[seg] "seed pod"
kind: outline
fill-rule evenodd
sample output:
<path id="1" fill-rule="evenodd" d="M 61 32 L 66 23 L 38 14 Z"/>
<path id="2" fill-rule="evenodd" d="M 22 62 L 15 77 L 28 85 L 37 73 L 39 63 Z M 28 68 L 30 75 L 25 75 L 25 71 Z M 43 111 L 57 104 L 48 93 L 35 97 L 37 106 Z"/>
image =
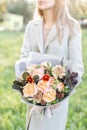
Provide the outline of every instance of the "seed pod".
<path id="1" fill-rule="evenodd" d="M 64 93 L 57 92 L 56 94 L 56 98 L 61 99 L 64 97 Z"/>

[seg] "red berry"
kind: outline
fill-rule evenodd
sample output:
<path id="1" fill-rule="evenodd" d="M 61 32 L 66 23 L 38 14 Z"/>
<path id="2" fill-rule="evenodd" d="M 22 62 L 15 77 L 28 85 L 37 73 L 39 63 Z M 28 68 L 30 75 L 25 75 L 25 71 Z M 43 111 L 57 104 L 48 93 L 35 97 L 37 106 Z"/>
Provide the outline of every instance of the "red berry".
<path id="1" fill-rule="evenodd" d="M 47 81 L 48 81 L 50 77 L 49 78 L 49 74 L 48 76 L 47 74 L 43 76 L 42 79 L 42 80 Z"/>
<path id="2" fill-rule="evenodd" d="M 33 78 L 30 76 L 29 76 L 25 79 L 30 83 L 34 82 Z"/>

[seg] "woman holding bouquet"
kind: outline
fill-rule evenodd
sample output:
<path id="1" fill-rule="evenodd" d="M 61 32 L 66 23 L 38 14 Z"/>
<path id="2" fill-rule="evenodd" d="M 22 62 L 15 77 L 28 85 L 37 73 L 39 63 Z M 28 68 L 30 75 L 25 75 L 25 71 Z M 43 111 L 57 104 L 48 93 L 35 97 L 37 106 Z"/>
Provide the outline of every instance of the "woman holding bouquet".
<path id="1" fill-rule="evenodd" d="M 61 58 L 61 60 L 64 56 L 64 58 L 70 66 L 72 70 L 73 71 L 78 72 L 78 79 L 82 80 L 81 79 L 83 72 L 82 52 L 81 43 L 81 31 L 79 25 L 76 20 L 71 17 L 68 11 L 67 2 L 67 0 L 36 0 L 37 6 L 37 12 L 38 16 L 41 16 L 39 18 L 35 20 L 35 19 L 29 22 L 26 28 L 23 45 L 22 47 L 21 58 L 25 58 L 30 56 L 29 55 L 30 51 L 44 54 L 48 54 L 53 57 Z M 67 119 L 68 109 L 68 100 L 67 98 L 64 102 L 55 108 L 51 108 L 53 113 L 51 120 L 44 116 L 42 121 L 38 116 L 35 115 L 35 114 L 32 116 L 30 125 L 29 130 L 65 130 L 66 123 Z M 27 110 L 27 121 L 28 121 L 30 109 L 30 107 L 28 107 Z"/>

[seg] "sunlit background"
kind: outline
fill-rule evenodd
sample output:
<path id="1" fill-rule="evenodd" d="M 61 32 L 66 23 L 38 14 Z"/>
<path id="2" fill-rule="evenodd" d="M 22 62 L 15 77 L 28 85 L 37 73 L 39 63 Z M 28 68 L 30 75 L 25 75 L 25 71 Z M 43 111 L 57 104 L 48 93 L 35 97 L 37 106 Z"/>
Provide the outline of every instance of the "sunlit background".
<path id="1" fill-rule="evenodd" d="M 11 87 L 12 83 L 12 82 L 15 78 L 14 66 L 15 62 L 19 59 L 21 47 L 22 45 L 25 28 L 28 22 L 33 18 L 33 14 L 35 10 L 35 0 L 0 0 L 0 130 L 25 130 L 25 121 L 26 105 L 21 102 L 20 101 L 20 97 L 18 93 L 13 91 Z M 78 87 L 76 92 L 70 99 L 70 103 L 68 119 L 67 126 L 66 130 L 87 130 L 87 72 L 87 37 L 87 0 L 69 0 L 69 10 L 72 16 L 76 18 L 80 24 L 82 29 L 82 41 L 83 59 L 85 70 L 85 72 L 83 76 L 83 81 Z"/>
<path id="2" fill-rule="evenodd" d="M 35 0 L 0 0 L 0 30 L 8 29 L 9 30 L 17 30 L 15 31 L 23 30 L 28 22 L 28 21 L 32 19 L 33 14 L 35 10 Z M 71 12 L 71 15 L 77 19 L 78 19 L 78 20 L 83 27 L 85 27 L 87 23 L 87 0 L 69 0 L 69 5 L 68 3 L 70 14 Z"/>

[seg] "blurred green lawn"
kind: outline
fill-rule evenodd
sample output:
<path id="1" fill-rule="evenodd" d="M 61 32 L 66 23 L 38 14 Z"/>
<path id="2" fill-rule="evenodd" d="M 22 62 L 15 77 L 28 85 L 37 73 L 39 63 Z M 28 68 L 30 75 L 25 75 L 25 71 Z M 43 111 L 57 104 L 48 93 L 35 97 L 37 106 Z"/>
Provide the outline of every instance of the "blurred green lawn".
<path id="1" fill-rule="evenodd" d="M 21 102 L 20 101 L 20 97 L 18 93 L 12 90 L 11 86 L 12 84 L 12 82 L 15 78 L 14 67 L 15 61 L 19 59 L 21 44 L 22 46 L 23 36 L 24 34 L 21 32 L 14 32 L 2 31 L 4 32 L 0 32 L 0 130 L 25 130 L 25 119 L 26 109 L 26 105 Z M 86 82 L 87 77 L 87 73 L 85 73 L 84 73 L 83 77 L 83 81 L 78 87 L 76 92 L 70 99 L 70 103 L 68 119 L 67 126 L 66 130 L 87 130 L 87 80 Z M 87 30 L 83 30 L 82 44 L 83 52 L 83 58 L 85 70 L 85 72 L 87 72 L 87 66 L 86 68 L 87 62 L 87 42 L 86 38 L 87 34 Z"/>

